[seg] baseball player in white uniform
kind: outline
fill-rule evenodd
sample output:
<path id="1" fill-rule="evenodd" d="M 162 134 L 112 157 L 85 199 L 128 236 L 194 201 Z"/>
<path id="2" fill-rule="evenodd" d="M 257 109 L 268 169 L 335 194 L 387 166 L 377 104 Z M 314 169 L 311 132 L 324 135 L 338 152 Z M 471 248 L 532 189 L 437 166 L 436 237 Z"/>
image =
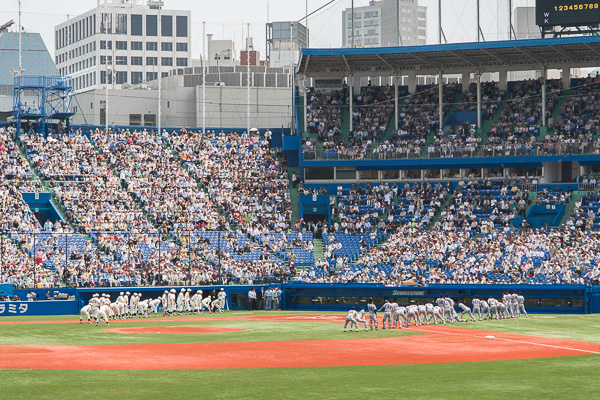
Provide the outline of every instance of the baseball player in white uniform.
<path id="1" fill-rule="evenodd" d="M 192 310 L 190 302 L 190 298 L 191 290 L 192 289 L 188 288 L 185 293 L 184 296 L 184 312 L 189 312 L 189 315 L 192 315 Z"/>
<path id="2" fill-rule="evenodd" d="M 139 299 L 136 292 L 131 295 L 130 302 L 130 307 L 129 312 L 132 316 L 132 318 L 137 318 L 137 304 L 139 300 Z"/>
<path id="3" fill-rule="evenodd" d="M 357 315 L 358 315 L 354 307 L 351 307 L 346 317 L 345 323 L 344 326 L 344 332 L 346 332 L 346 329 L 349 322 L 350 324 L 350 331 L 352 331 L 352 326 L 356 326 L 356 332 L 358 332 L 358 324 L 356 320 Z"/>
<path id="4" fill-rule="evenodd" d="M 96 326 L 98 326 L 98 322 L 102 320 L 103 318 L 106 322 L 107 326 L 110 326 L 108 318 L 108 315 L 110 308 L 108 305 L 102 305 L 99 310 L 98 313 L 98 317 L 96 320 Z"/>
<path id="5" fill-rule="evenodd" d="M 88 305 L 83 306 L 80 311 L 80 323 L 81 325 L 84 317 L 87 319 L 89 325 L 90 323 L 91 325 L 91 320 L 90 313 L 92 308 L 90 304 L 86 304 Z"/>
<path id="6" fill-rule="evenodd" d="M 218 301 L 217 306 L 220 313 L 223 313 L 224 311 L 225 306 L 226 302 L 226 296 L 227 296 L 225 291 L 224 288 L 221 288 L 217 296 L 218 297 Z"/>
<path id="7" fill-rule="evenodd" d="M 151 298 L 149 299 L 143 300 L 138 302 L 137 305 L 137 310 L 140 314 L 140 318 L 145 317 L 143 318 L 148 318 L 149 316 L 148 309 L 149 311 L 149 300 L 151 300 Z"/>
<path id="8" fill-rule="evenodd" d="M 163 316 L 166 316 L 168 311 L 168 305 L 169 291 L 167 290 L 165 290 L 162 296 L 162 302 L 161 300 L 163 311 Z"/>
<path id="9" fill-rule="evenodd" d="M 209 311 L 209 314 L 212 314 L 212 311 L 210 307 L 211 301 L 211 296 L 209 295 L 201 301 L 200 308 L 200 314 L 203 314 L 204 307 L 205 308 Z"/>
<path id="10" fill-rule="evenodd" d="M 148 304 L 149 304 L 150 311 L 149 309 L 149 314 L 153 312 L 155 313 L 155 317 L 158 317 L 158 307 L 161 303 L 162 302 L 160 297 L 156 299 L 152 299 Z"/>
<path id="11" fill-rule="evenodd" d="M 394 316 L 395 316 L 394 323 L 394 329 L 399 328 L 397 329 L 402 329 L 402 326 L 406 324 L 407 318 L 407 308 L 399 304 L 395 311 Z"/>
<path id="12" fill-rule="evenodd" d="M 168 314 L 169 316 L 174 315 L 174 314 L 176 310 L 176 291 L 175 289 L 171 289 L 168 296 Z"/>
<path id="13" fill-rule="evenodd" d="M 96 321 L 97 323 L 98 314 L 101 304 L 99 298 L 99 294 L 95 293 L 90 300 L 89 303 L 91 306 L 91 315 Z"/>
<path id="14" fill-rule="evenodd" d="M 183 287 L 177 297 L 177 313 L 180 315 L 182 315 L 184 309 L 185 297 L 186 289 L 184 288 Z"/>
<path id="15" fill-rule="evenodd" d="M 125 317 L 130 318 L 131 316 L 129 306 L 129 298 L 131 293 L 127 291 L 123 297 L 125 305 L 126 305 L 126 310 L 127 316 Z"/>
<path id="16" fill-rule="evenodd" d="M 373 302 L 373 298 L 370 298 L 367 307 L 369 315 L 369 321 L 370 329 L 373 330 L 373 325 L 375 326 L 375 330 L 378 330 L 377 314 L 376 315 L 377 310 L 376 306 Z"/>
<path id="17" fill-rule="evenodd" d="M 356 322 L 357 320 L 357 330 L 358 328 L 358 324 L 360 323 L 364 324 L 365 328 L 365 331 L 368 332 L 368 327 L 366 319 L 364 318 L 365 312 L 364 308 L 360 308 L 362 309 L 357 313 Z"/>

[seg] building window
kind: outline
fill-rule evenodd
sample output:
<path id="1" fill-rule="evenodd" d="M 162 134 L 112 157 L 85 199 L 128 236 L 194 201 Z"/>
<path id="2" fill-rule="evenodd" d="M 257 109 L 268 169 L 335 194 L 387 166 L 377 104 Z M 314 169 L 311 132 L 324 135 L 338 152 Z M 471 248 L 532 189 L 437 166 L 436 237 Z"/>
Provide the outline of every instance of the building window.
<path id="1" fill-rule="evenodd" d="M 131 44 L 131 50 L 143 50 L 143 46 L 142 42 L 136 41 L 132 41 Z"/>
<path id="2" fill-rule="evenodd" d="M 144 114 L 144 125 L 147 126 L 155 126 L 156 124 L 156 115 L 154 114 Z"/>
<path id="3" fill-rule="evenodd" d="M 176 24 L 177 22 L 176 31 L 176 36 L 179 37 L 187 37 L 188 35 L 188 20 L 187 16 L 176 16 Z"/>
<path id="4" fill-rule="evenodd" d="M 112 49 L 112 41 L 106 41 L 102 40 L 101 42 L 100 40 L 100 49 Z"/>
<path id="5" fill-rule="evenodd" d="M 101 33 L 112 33 L 112 14 L 108 13 L 101 13 L 100 32 Z"/>
<path id="6" fill-rule="evenodd" d="M 107 75 L 106 71 L 101 71 L 101 78 L 100 83 L 102 84 L 106 84 L 106 79 Z M 108 74 L 108 83 L 111 84 L 112 84 L 112 74 Z"/>
<path id="7" fill-rule="evenodd" d="M 188 50 L 188 44 L 186 43 L 177 43 L 176 46 L 176 50 L 178 51 L 187 52 Z"/>
<path id="8" fill-rule="evenodd" d="M 142 36 L 142 15 L 135 14 L 131 14 L 131 35 L 136 36 Z"/>
<path id="9" fill-rule="evenodd" d="M 173 50 L 173 46 L 171 42 L 162 42 L 161 45 L 161 50 L 164 51 L 171 51 Z"/>
<path id="10" fill-rule="evenodd" d="M 127 41 L 116 41 L 115 44 L 116 49 L 119 50 L 127 50 Z"/>
<path id="11" fill-rule="evenodd" d="M 138 84 L 142 82 L 143 77 L 143 73 L 141 72 L 131 72 L 131 84 Z"/>
<path id="12" fill-rule="evenodd" d="M 127 56 L 117 56 L 116 55 L 115 60 L 116 65 L 127 65 Z"/>
<path id="13" fill-rule="evenodd" d="M 129 125 L 132 126 L 141 126 L 141 114 L 129 114 Z"/>
<path id="14" fill-rule="evenodd" d="M 127 72 L 125 71 L 117 71 L 116 74 L 116 83 L 118 84 L 122 84 L 127 82 Z"/>
<path id="15" fill-rule="evenodd" d="M 161 60 L 161 65 L 164 66 L 173 66 L 173 59 L 170 57 L 163 57 Z"/>
<path id="16" fill-rule="evenodd" d="M 127 14 L 116 14 L 115 17 L 115 33 L 118 34 L 127 34 Z"/>
<path id="17" fill-rule="evenodd" d="M 172 37 L 173 33 L 173 23 L 172 16 L 168 15 L 166 15 L 161 17 L 161 36 L 170 37 Z"/>
<path id="18" fill-rule="evenodd" d="M 143 65 L 143 57 L 131 57 L 131 65 Z"/>
<path id="19" fill-rule="evenodd" d="M 146 36 L 157 36 L 157 15 L 146 15 Z"/>
<path id="20" fill-rule="evenodd" d="M 146 42 L 146 50 L 149 51 L 156 51 L 157 49 L 157 42 Z"/>
<path id="21" fill-rule="evenodd" d="M 153 81 L 151 80 L 156 80 L 158 77 L 158 73 L 156 72 L 146 72 L 146 82 Z"/>
<path id="22" fill-rule="evenodd" d="M 158 58 L 156 57 L 146 57 L 146 65 L 158 65 Z"/>
<path id="23" fill-rule="evenodd" d="M 100 64 L 103 65 L 108 64 L 112 64 L 112 56 L 100 56 Z"/>
<path id="24" fill-rule="evenodd" d="M 179 66 L 186 66 L 188 65 L 188 61 L 187 58 L 177 58 L 176 61 L 176 65 Z"/>

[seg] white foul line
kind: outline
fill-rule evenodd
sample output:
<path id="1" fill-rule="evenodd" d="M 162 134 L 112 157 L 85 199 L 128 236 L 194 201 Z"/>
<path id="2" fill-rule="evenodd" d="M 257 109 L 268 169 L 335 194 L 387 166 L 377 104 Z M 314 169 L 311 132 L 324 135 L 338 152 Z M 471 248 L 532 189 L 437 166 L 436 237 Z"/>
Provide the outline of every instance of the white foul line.
<path id="1" fill-rule="evenodd" d="M 502 340 L 512 342 L 527 344 L 555 348 L 580 352 L 594 354 L 600 354 L 600 352 L 593 351 L 573 348 L 554 345 L 538 343 L 518 340 L 503 338 L 494 337 L 495 340 Z M 436 331 L 434 330 L 428 330 L 414 329 L 417 331 L 428 333 L 435 333 L 452 335 L 461 336 L 469 336 L 479 338 L 479 336 L 475 335 L 466 335 L 457 333 Z M 501 333 L 500 331 L 496 333 Z"/>

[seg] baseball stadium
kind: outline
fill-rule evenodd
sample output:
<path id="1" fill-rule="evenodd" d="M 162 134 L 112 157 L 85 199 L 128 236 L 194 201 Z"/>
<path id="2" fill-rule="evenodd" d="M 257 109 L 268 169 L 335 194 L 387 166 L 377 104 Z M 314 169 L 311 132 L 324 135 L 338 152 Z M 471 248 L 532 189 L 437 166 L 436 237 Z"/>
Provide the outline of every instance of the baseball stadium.
<path id="1" fill-rule="evenodd" d="M 215 398 L 220 399 L 472 398 L 591 399 L 600 391 L 600 116 L 600 12 L 596 3 L 536 1 L 536 22 L 540 37 L 484 41 L 477 8 L 477 42 L 442 43 L 441 15 L 439 44 L 406 44 L 396 23 L 396 43 L 388 46 L 355 45 L 355 30 L 393 2 L 400 17 L 400 2 L 380 0 L 342 14 L 352 44 L 334 48 L 302 46 L 294 54 L 292 39 L 309 33 L 302 20 L 286 25 L 289 48 L 276 43 L 277 23 L 267 24 L 267 62 L 251 49 L 250 27 L 239 65 L 229 64 L 224 51 L 196 62 L 186 57 L 191 28 L 189 12 L 163 10 L 163 1 L 131 2 L 117 0 L 55 26 L 55 62 L 49 57 L 50 72 L 38 71 L 45 48 L 22 50 L 37 38 L 20 27 L 13 33 L 0 26 L 0 69 L 7 69 L 8 54 L 18 63 L 6 85 L 0 70 L 0 109 L 8 86 L 11 112 L 0 125 L 0 397 L 7 399 Z M 149 70 L 153 54 L 174 73 Z M 287 68 L 277 66 L 277 51 L 294 60 Z M 224 44 L 208 36 L 208 51 Z M 97 52 L 90 64 L 85 51 Z"/>

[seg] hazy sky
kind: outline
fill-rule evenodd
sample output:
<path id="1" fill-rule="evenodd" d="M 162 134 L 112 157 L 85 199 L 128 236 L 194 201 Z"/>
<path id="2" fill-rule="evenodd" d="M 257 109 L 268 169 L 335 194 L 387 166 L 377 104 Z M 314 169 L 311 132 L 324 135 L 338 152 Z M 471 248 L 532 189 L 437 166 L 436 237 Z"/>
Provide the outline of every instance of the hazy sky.
<path id="1" fill-rule="evenodd" d="M 255 47 L 261 52 L 261 59 L 265 52 L 265 22 L 270 21 L 298 20 L 305 15 L 306 1 L 310 12 L 326 4 L 330 0 L 164 0 L 166 9 L 180 9 L 191 10 L 192 20 L 192 58 L 199 58 L 202 51 L 202 22 L 206 21 L 207 33 L 212 33 L 215 39 L 235 39 L 238 53 L 242 46 L 242 27 L 246 37 L 246 24 L 250 22 L 250 33 L 254 38 Z M 72 17 L 94 8 L 97 4 L 97 0 L 22 0 L 22 24 L 27 32 L 40 32 L 50 52 L 54 56 L 54 26 L 67 20 L 68 15 Z M 476 30 L 475 14 L 476 0 L 442 0 L 442 26 L 448 42 L 466 42 L 475 40 Z M 350 7 L 352 0 L 337 0 L 308 20 L 311 47 L 341 47 L 341 15 L 343 10 Z M 508 30 L 508 0 L 480 0 L 482 27 L 486 41 L 506 39 Z M 419 5 L 428 7 L 428 43 L 437 43 L 438 31 L 438 0 L 419 0 Z M 3 6 L 0 12 L 0 24 L 15 19 L 15 32 L 18 15 L 18 0 L 1 0 Z M 513 0 L 513 7 L 533 6 L 536 0 Z M 367 5 L 370 0 L 354 0 L 355 7 Z"/>

